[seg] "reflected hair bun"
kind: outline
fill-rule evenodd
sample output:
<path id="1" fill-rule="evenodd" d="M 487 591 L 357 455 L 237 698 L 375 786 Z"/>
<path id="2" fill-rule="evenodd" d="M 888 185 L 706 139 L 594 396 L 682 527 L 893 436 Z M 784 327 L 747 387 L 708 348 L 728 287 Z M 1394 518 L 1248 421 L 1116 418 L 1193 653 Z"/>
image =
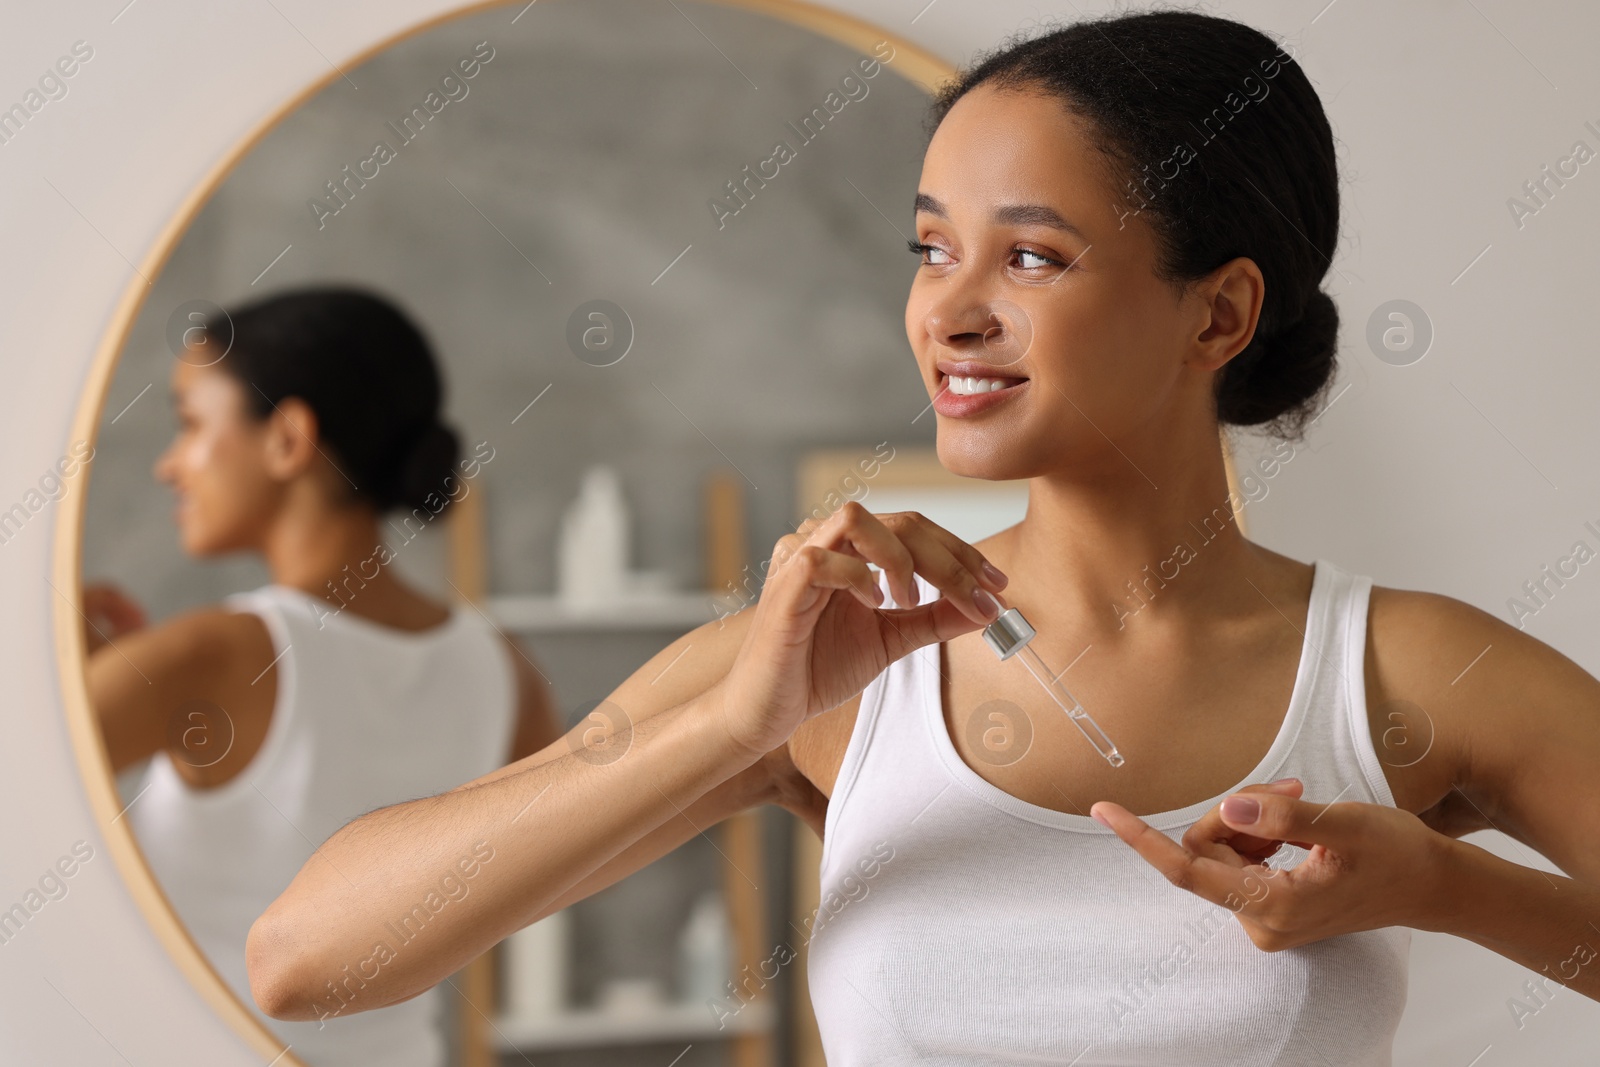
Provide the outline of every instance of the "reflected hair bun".
<path id="1" fill-rule="evenodd" d="M 460 448 L 458 434 L 448 426 L 436 421 L 427 427 L 411 446 L 397 472 L 396 483 L 388 494 L 393 506 L 414 509 L 422 508 L 430 512 L 439 512 L 459 489 L 445 481 L 453 475 L 459 481 L 460 476 L 455 470 Z"/>
<path id="2" fill-rule="evenodd" d="M 373 290 L 354 285 L 314 285 L 281 292 L 225 313 L 217 323 L 206 321 L 207 334 L 231 337 L 231 348 L 216 366 L 242 381 L 245 404 L 257 418 L 265 418 L 287 397 L 297 397 L 310 406 L 317 418 L 318 447 L 337 465 L 353 492 L 381 512 L 400 507 L 442 511 L 452 495 L 445 483 L 458 459 L 457 434 L 440 420 L 444 385 L 431 344 L 419 326 L 394 301 Z"/>

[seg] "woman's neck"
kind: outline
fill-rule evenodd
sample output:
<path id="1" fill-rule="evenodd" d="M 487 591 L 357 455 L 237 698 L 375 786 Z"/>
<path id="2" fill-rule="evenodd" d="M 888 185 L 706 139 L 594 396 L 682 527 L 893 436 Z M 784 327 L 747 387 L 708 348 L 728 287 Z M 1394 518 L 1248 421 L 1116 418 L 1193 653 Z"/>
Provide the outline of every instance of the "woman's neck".
<path id="1" fill-rule="evenodd" d="M 1080 468 L 1069 474 L 1048 474 L 1030 479 L 1027 515 L 997 546 L 1005 559 L 1001 565 L 1014 580 L 1005 591 L 1008 601 L 1047 617 L 1072 618 L 1108 635 L 1126 632 L 1137 615 L 1144 621 L 1234 611 L 1248 597 L 1260 598 L 1241 577 L 1260 573 L 1261 551 L 1238 531 L 1220 447 L 1118 458 L 1123 467 L 1086 477 Z"/>
<path id="2" fill-rule="evenodd" d="M 354 506 L 344 507 L 293 505 L 283 508 L 264 533 L 260 547 L 274 582 L 335 601 L 341 599 L 336 590 L 355 582 L 377 594 L 386 586 L 399 586 L 398 581 L 384 564 L 389 554 L 378 550 L 382 542 L 377 515 L 370 507 Z"/>

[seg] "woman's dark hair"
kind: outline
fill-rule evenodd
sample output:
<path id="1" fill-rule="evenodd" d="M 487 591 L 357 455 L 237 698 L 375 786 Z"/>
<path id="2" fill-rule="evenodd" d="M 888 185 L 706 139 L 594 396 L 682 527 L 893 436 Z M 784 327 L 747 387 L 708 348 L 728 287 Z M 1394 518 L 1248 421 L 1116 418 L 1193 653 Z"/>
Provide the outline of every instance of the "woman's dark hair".
<path id="1" fill-rule="evenodd" d="M 1017 34 L 980 56 L 935 96 L 926 127 L 930 138 L 955 102 L 979 85 L 1051 95 L 1090 126 L 1112 185 L 1124 195 L 1128 217 L 1144 217 L 1154 233 L 1158 251 L 1157 276 L 1179 288 L 1240 255 L 1256 261 L 1265 281 L 1263 304 L 1252 340 L 1217 375 L 1215 394 L 1218 421 L 1226 425 L 1259 426 L 1288 439 L 1299 439 L 1335 372 L 1339 311 L 1319 285 L 1331 262 L 1338 234 L 1339 194 L 1333 135 L 1319 99 L 1300 66 L 1272 38 L 1239 22 L 1185 10 L 1150 10 L 1082 21 L 1038 35 Z"/>
<path id="2" fill-rule="evenodd" d="M 399 506 L 439 513 L 451 496 L 444 483 L 456 465 L 460 444 L 453 430 L 439 420 L 443 383 L 430 346 L 420 329 L 391 301 L 373 292 L 352 286 L 317 286 L 282 292 L 205 320 L 205 341 L 226 353 L 216 365 L 242 382 L 247 408 L 256 418 L 265 418 L 287 397 L 299 397 L 317 416 L 320 447 L 353 486 L 353 492 L 384 512 Z"/>

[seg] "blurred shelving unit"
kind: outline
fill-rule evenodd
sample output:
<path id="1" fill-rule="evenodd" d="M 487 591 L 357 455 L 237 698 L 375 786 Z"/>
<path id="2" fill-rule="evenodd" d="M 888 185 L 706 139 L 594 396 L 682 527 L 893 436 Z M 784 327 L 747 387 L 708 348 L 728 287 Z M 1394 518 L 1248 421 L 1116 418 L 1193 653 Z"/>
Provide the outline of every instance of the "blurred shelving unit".
<path id="1" fill-rule="evenodd" d="M 457 985 L 467 1002 L 459 1013 L 458 1058 L 461 1067 L 494 1067 L 500 1054 L 592 1048 L 619 1048 L 656 1041 L 727 1041 L 732 1067 L 774 1067 L 780 1006 L 772 995 L 758 995 L 719 1023 L 704 1003 L 671 1002 L 625 1013 L 596 1007 L 572 1007 L 548 1017 L 521 1019 L 502 1013 L 496 975 L 500 945 L 466 966 Z M 548 595 L 488 596 L 486 585 L 486 527 L 482 486 L 452 505 L 450 568 L 453 587 L 512 636 L 581 632 L 591 633 L 656 631 L 674 638 L 718 617 L 714 590 L 733 588 L 741 577 L 747 561 L 741 482 L 729 472 L 718 472 L 705 485 L 705 591 L 653 595 L 579 611 Z M 728 908 L 736 961 L 751 965 L 765 956 L 766 909 L 759 890 L 741 871 L 761 869 L 764 863 L 764 833 L 759 811 L 742 812 L 709 829 L 722 860 L 721 889 Z M 624 672 L 639 664 L 619 664 Z"/>
<path id="2" fill-rule="evenodd" d="M 755 1002 L 728 1019 L 725 1026 L 718 1026 L 702 1003 L 668 1003 L 647 1012 L 618 1013 L 599 1009 L 576 1009 L 547 1019 L 523 1020 L 505 1016 L 496 1019 L 497 1043 L 501 1051 L 544 1051 L 601 1045 L 609 1046 L 667 1041 L 698 1041 L 734 1037 L 764 1036 L 771 1033 L 777 1018 L 771 1002 Z"/>
<path id="3" fill-rule="evenodd" d="M 717 618 L 715 604 L 710 592 L 689 593 L 685 592 L 626 601 L 591 609 L 575 610 L 553 595 L 490 596 L 484 603 L 485 611 L 509 633 L 532 634 L 581 630 L 627 630 L 658 629 L 678 633 L 685 632 Z"/>

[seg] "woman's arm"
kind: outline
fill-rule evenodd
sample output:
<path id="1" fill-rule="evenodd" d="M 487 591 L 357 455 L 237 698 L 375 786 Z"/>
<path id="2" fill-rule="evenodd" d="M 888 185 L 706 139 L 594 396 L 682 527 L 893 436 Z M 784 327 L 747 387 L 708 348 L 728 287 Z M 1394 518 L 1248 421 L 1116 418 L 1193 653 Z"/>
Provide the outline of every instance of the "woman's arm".
<path id="1" fill-rule="evenodd" d="M 1424 818 L 1402 808 L 1358 802 L 1314 803 L 1261 791 L 1231 795 L 1202 821 L 1207 828 L 1177 844 L 1116 804 L 1098 801 L 1090 809 L 1176 886 L 1232 909 L 1256 945 L 1271 952 L 1354 931 L 1398 925 L 1458 935 L 1600 1001 L 1600 828 L 1600 682 L 1552 648 L 1463 602 L 1431 594 L 1386 590 L 1372 620 L 1382 628 L 1369 704 L 1407 704 L 1420 710 L 1431 737 L 1422 761 L 1438 760 L 1443 792 L 1458 806 L 1445 829 L 1494 828 L 1544 854 L 1572 878 L 1511 862 L 1429 826 Z M 1310 854 L 1293 868 L 1270 871 L 1217 844 L 1235 830 L 1261 841 L 1302 843 Z"/>
<path id="2" fill-rule="evenodd" d="M 759 760 L 759 755 L 740 748 L 724 726 L 718 687 L 637 722 L 620 737 L 628 749 L 622 758 L 605 763 L 583 755 L 595 750 L 557 740 L 555 758 L 499 779 L 371 812 L 333 834 L 251 929 L 246 945 L 252 993 L 263 1010 L 280 1019 L 310 1019 L 338 1013 L 344 999 L 328 1001 L 353 972 L 360 980 L 354 1011 L 384 1006 L 428 988 L 553 907 L 567 890 L 635 842 Z"/>
<path id="3" fill-rule="evenodd" d="M 1447 851 L 1446 884 L 1452 888 L 1447 900 L 1454 905 L 1434 929 L 1471 940 L 1589 998 L 1600 1002 L 1600 887 L 1513 863 L 1467 842 L 1451 841 Z"/>
<path id="4" fill-rule="evenodd" d="M 615 882 L 739 811 L 767 802 L 789 805 L 792 791 L 778 787 L 782 751 L 763 758 L 733 744 L 722 724 L 719 684 L 750 620 L 748 611 L 682 636 L 640 668 L 607 699 L 614 729 L 595 734 L 588 719 L 537 752 L 443 794 L 375 810 L 335 832 L 252 927 L 246 945 L 252 995 L 267 1014 L 286 1019 L 310 1019 L 385 1006 L 416 996 L 518 929 Z"/>
<path id="5" fill-rule="evenodd" d="M 1571 878 L 1515 863 L 1466 842 L 1452 841 L 1446 850 L 1450 908 L 1432 928 L 1462 936 L 1600 1001 L 1600 781 L 1600 682 L 1559 651 L 1484 611 L 1448 597 L 1407 592 L 1397 608 L 1412 647 L 1398 650 L 1419 665 L 1405 673 L 1415 701 L 1436 718 L 1444 716 L 1465 740 L 1466 757 L 1454 792 L 1491 826 L 1545 856 Z"/>
<path id="6" fill-rule="evenodd" d="M 270 674 L 251 690 L 240 678 L 258 677 L 273 660 L 271 638 L 263 623 L 254 615 L 207 608 L 184 613 L 160 625 L 125 633 L 103 644 L 86 658 L 85 675 L 90 701 L 98 719 L 113 771 L 119 771 L 170 746 L 169 731 L 190 702 L 202 701 L 227 710 L 232 729 L 254 735 L 253 723 L 243 721 L 259 707 L 270 712 L 275 680 Z"/>
<path id="7" fill-rule="evenodd" d="M 770 775 L 792 733 L 806 720 L 846 703 L 891 661 L 921 646 L 980 628 L 997 610 L 979 583 L 1005 584 L 976 550 L 917 515 L 876 517 L 853 502 L 782 540 L 756 606 L 696 631 L 637 671 L 608 699 L 605 717 L 617 729 L 592 736 L 582 726 L 536 754 L 446 793 L 370 812 L 333 834 L 252 927 L 245 946 L 252 993 L 262 1009 L 279 1018 L 304 1019 L 395 1004 L 436 983 L 503 938 L 576 896 L 575 888 L 652 833 L 686 834 L 753 796 L 783 789 Z M 878 611 L 881 594 L 867 561 L 883 566 L 897 591 L 911 587 L 913 567 L 942 590 L 944 597 L 921 607 Z M 755 789 L 718 788 L 741 774 L 751 774 Z M 797 806 L 816 807 L 814 789 Z"/>
<path id="8" fill-rule="evenodd" d="M 1383 682 L 1388 694 L 1418 704 L 1439 730 L 1461 738 L 1453 791 L 1490 826 L 1535 849 L 1572 877 L 1600 887 L 1600 688 L 1600 682 L 1559 651 L 1476 607 L 1436 594 L 1390 591 L 1390 679 Z"/>

